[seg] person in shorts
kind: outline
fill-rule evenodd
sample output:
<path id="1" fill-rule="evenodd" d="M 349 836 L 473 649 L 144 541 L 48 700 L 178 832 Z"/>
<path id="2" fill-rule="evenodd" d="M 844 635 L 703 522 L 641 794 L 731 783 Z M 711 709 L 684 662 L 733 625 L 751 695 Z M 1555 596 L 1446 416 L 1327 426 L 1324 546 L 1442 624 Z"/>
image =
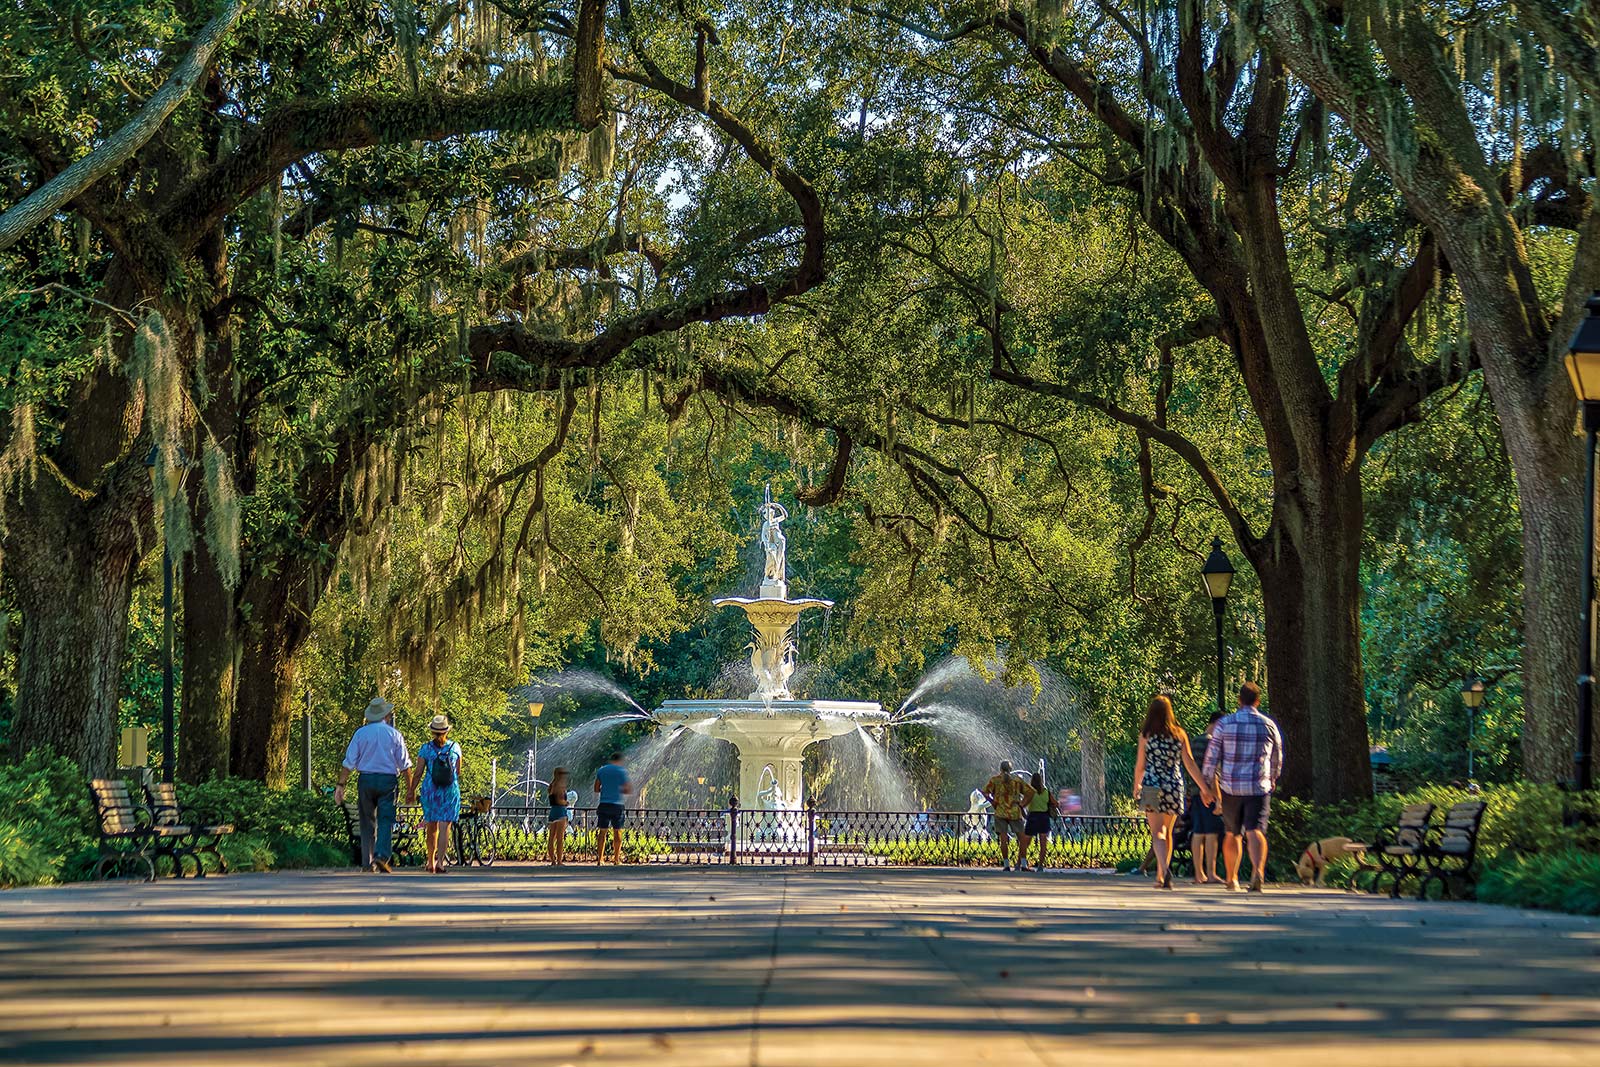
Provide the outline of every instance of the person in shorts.
<path id="1" fill-rule="evenodd" d="M 594 788 L 598 795 L 597 814 L 597 863 L 605 863 L 608 835 L 613 844 L 613 863 L 621 864 L 622 831 L 625 815 L 625 797 L 632 792 L 627 770 L 623 765 L 623 753 L 614 750 L 607 763 L 596 772 Z"/>
<path id="2" fill-rule="evenodd" d="M 1034 868 L 1035 872 L 1043 872 L 1047 866 L 1047 853 L 1051 817 L 1060 814 L 1057 798 L 1046 788 L 1042 773 L 1035 772 L 1029 783 L 1032 794 L 1025 806 L 1025 823 L 1020 852 L 1022 860 L 1026 861 L 1029 840 L 1036 841 L 1038 845 L 1037 859 Z"/>
<path id="3" fill-rule="evenodd" d="M 1241 686 L 1238 711 L 1217 721 L 1204 761 L 1201 775 L 1204 781 L 1219 780 L 1225 833 L 1222 848 L 1228 889 L 1238 889 L 1238 871 L 1241 861 L 1240 834 L 1246 838 L 1252 863 L 1251 892 L 1262 892 L 1267 854 L 1267 832 L 1271 795 L 1282 769 L 1284 754 L 1283 740 L 1275 723 L 1258 709 L 1262 693 L 1257 685 L 1248 681 Z"/>
<path id="4" fill-rule="evenodd" d="M 1188 803 L 1190 822 L 1190 846 L 1194 864 L 1194 882 L 1199 885 L 1222 880 L 1217 871 L 1217 865 L 1220 854 L 1220 839 L 1225 829 L 1221 816 L 1221 798 L 1214 781 L 1209 781 L 1212 793 L 1211 802 L 1207 803 L 1198 791 L 1191 792 Z M 1201 762 L 1204 763 L 1204 752 L 1209 749 L 1216 723 L 1223 717 L 1223 712 L 1212 712 L 1205 730 Z"/>
<path id="5" fill-rule="evenodd" d="M 547 797 L 549 805 L 547 829 L 547 857 L 552 866 L 564 866 L 565 845 L 571 814 L 567 796 L 570 777 L 565 767 L 557 767 L 552 773 L 552 778 L 547 787 Z"/>
<path id="6" fill-rule="evenodd" d="M 993 821 L 999 840 L 1000 857 L 1003 870 L 1011 871 L 1010 852 L 1010 837 L 1015 834 L 1019 839 L 1018 870 L 1027 870 L 1025 851 L 1026 843 L 1023 809 L 1032 798 L 1032 788 L 1014 775 L 1009 759 L 1000 762 L 1000 772 L 987 782 L 981 792 L 993 807 Z"/>

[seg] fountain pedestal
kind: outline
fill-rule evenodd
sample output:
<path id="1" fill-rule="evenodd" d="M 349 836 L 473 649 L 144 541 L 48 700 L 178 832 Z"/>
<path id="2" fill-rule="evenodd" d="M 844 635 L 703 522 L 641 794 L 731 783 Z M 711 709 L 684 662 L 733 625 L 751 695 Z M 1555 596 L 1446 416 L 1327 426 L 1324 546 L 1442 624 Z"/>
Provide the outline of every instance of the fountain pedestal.
<path id="1" fill-rule="evenodd" d="M 881 723 L 889 716 L 873 701 L 787 700 L 667 700 L 653 715 L 661 723 L 681 724 L 704 735 L 732 743 L 739 753 L 739 780 L 737 796 L 743 809 L 770 808 L 793 811 L 804 806 L 802 770 L 804 749 L 813 743 L 853 732 L 860 725 Z M 764 771 L 770 766 L 780 791 L 776 803 L 764 804 L 761 799 Z"/>

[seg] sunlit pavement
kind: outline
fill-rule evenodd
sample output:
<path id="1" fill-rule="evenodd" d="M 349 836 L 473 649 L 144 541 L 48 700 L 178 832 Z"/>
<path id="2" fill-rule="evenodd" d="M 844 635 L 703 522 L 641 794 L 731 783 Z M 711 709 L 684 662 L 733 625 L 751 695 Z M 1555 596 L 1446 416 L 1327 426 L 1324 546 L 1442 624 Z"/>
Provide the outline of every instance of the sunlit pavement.
<path id="1" fill-rule="evenodd" d="M 1600 1064 L 1600 922 L 1475 905 L 1398 903 L 1332 891 L 1284 890 L 1258 897 L 1187 886 L 1159 893 L 1145 880 L 1095 873 L 1006 874 L 996 871 L 511 868 L 431 876 L 413 871 L 386 877 L 337 872 L 240 875 L 197 882 L 79 886 L 0 893 L 0 1063 L 97 1063 L 626 1065 L 1053 1064 L 1187 1063 L 1493 1065 Z"/>

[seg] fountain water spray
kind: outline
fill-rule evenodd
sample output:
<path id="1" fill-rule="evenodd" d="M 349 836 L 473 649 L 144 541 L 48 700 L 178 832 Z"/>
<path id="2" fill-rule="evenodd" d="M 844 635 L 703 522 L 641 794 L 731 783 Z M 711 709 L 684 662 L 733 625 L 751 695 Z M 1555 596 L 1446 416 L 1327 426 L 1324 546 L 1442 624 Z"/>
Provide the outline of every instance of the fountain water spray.
<path id="1" fill-rule="evenodd" d="M 794 626 L 802 612 L 811 608 L 831 608 L 833 602 L 816 598 L 789 598 L 786 570 L 786 539 L 780 527 L 788 512 L 772 499 L 769 486 L 762 506 L 760 542 L 764 555 L 763 574 L 757 597 L 726 597 L 713 600 L 715 606 L 737 606 L 746 613 L 752 627 L 751 666 L 757 688 L 744 700 L 674 700 L 664 702 L 652 716 L 661 724 L 684 724 L 694 731 L 732 743 L 739 750 L 739 798 L 748 808 L 797 809 L 804 806 L 802 768 L 804 749 L 817 741 L 852 733 L 862 724 L 879 725 L 889 718 L 877 702 L 796 699 L 788 687 L 795 668 Z"/>

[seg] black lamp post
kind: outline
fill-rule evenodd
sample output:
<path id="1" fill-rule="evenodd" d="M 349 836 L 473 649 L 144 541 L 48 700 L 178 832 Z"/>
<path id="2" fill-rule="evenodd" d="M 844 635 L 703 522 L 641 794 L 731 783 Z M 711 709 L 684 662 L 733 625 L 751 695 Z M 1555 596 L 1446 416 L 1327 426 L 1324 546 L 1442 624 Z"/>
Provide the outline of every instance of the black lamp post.
<path id="1" fill-rule="evenodd" d="M 1227 704 L 1224 682 L 1224 651 L 1222 627 L 1226 599 L 1235 571 L 1227 555 L 1223 552 L 1220 538 L 1214 538 L 1212 549 L 1202 568 L 1201 575 L 1205 588 L 1212 601 L 1215 620 L 1217 675 L 1217 706 L 1219 713 L 1227 713 Z"/>
<path id="2" fill-rule="evenodd" d="M 163 534 L 162 568 L 163 581 L 162 694 L 162 763 L 161 778 L 164 783 L 175 782 L 175 731 L 172 615 L 173 617 L 173 569 L 168 539 Z M 157 484 L 158 464 L 161 458 L 159 446 L 153 446 L 144 458 L 153 486 Z M 179 463 L 183 462 L 180 452 Z"/>
<path id="3" fill-rule="evenodd" d="M 1468 715 L 1467 758 L 1467 777 L 1470 782 L 1474 776 L 1475 719 L 1483 703 L 1485 694 L 1485 682 L 1480 678 L 1469 676 L 1463 680 L 1460 691 L 1462 701 Z"/>
<path id="4" fill-rule="evenodd" d="M 1576 787 L 1583 792 L 1593 787 L 1593 639 L 1592 620 L 1595 592 L 1595 473 L 1597 434 L 1600 430 L 1600 291 L 1596 291 L 1586 302 L 1587 314 L 1580 322 L 1569 344 L 1566 366 L 1581 404 L 1586 442 L 1584 508 L 1584 563 L 1580 617 L 1580 662 L 1578 680 L 1578 737 L 1574 760 Z"/>

